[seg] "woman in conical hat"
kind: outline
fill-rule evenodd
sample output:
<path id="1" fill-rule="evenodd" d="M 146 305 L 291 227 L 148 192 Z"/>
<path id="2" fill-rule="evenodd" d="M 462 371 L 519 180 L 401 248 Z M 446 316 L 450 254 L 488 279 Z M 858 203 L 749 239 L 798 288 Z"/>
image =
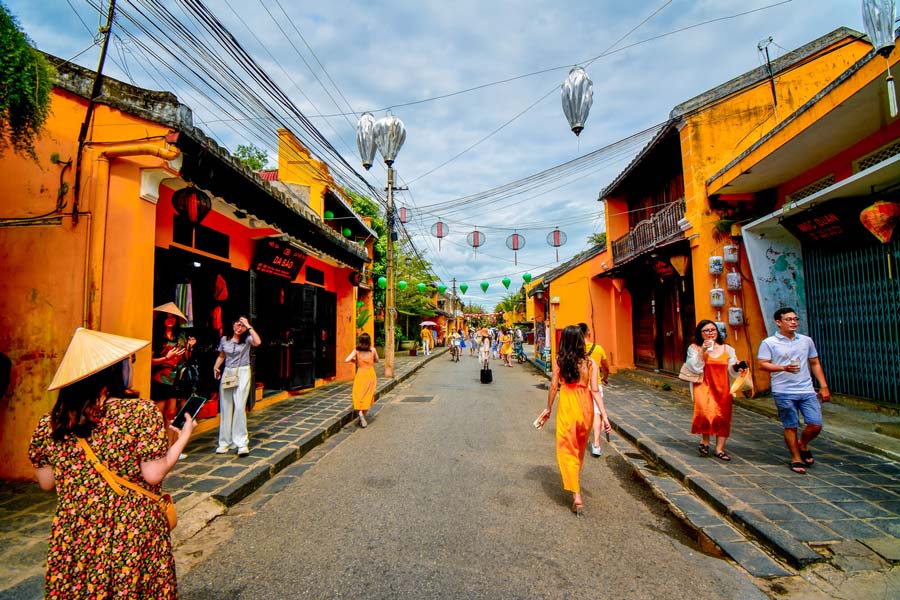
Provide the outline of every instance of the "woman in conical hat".
<path id="1" fill-rule="evenodd" d="M 150 396 L 156 403 L 164 418 L 167 427 L 176 415 L 180 403 L 184 401 L 176 386 L 178 375 L 183 365 L 190 359 L 197 338 L 185 336 L 179 327 L 188 321 L 185 316 L 173 301 L 153 308 L 155 315 L 153 339 L 153 352 L 151 362 L 151 391 Z M 173 432 L 167 429 L 169 446 L 176 440 Z"/>
<path id="2" fill-rule="evenodd" d="M 153 403 L 139 398 L 126 398 L 122 363 L 150 342 L 79 328 L 74 336 L 48 389 L 60 391 L 52 411 L 39 420 L 28 450 L 40 487 L 57 491 L 57 509 L 48 546 L 45 597 L 76 598 L 90 592 L 92 597 L 173 598 L 177 596 L 175 566 L 167 521 L 158 504 L 143 494 L 129 491 L 120 496 L 113 490 L 76 440 L 85 439 L 101 463 L 115 473 L 158 495 L 161 482 L 177 461 L 193 430 L 194 420 L 187 419 L 172 447 L 167 449 L 163 420 Z"/>

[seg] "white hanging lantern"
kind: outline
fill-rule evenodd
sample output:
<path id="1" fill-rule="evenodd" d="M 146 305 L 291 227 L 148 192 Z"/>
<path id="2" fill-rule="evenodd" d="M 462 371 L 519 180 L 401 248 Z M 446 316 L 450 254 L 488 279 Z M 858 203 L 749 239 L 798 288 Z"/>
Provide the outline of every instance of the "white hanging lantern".
<path id="1" fill-rule="evenodd" d="M 889 54 L 893 51 L 895 44 L 893 25 L 895 17 L 895 0 L 863 0 L 862 7 L 864 26 L 869 37 L 877 53 L 885 57 L 886 62 Z M 886 81 L 890 116 L 894 119 L 898 114 L 898 105 L 894 79 L 890 71 L 890 66 L 888 62 L 888 67 Z"/>
<path id="2" fill-rule="evenodd" d="M 711 256 L 709 259 L 709 273 L 713 275 L 721 275 L 724 271 L 724 260 L 722 256 Z"/>
<path id="3" fill-rule="evenodd" d="M 392 165 L 397 154 L 405 141 L 406 134 L 404 125 L 400 119 L 389 113 L 389 114 L 376 121 L 374 125 L 374 135 L 375 143 L 385 162 L 388 166 Z"/>
<path id="4" fill-rule="evenodd" d="M 576 66 L 570 70 L 568 76 L 561 85 L 561 93 L 563 110 L 573 132 L 578 136 L 583 129 L 593 102 L 592 82 L 583 68 Z"/>
<path id="5" fill-rule="evenodd" d="M 710 290 L 710 303 L 713 308 L 720 308 L 725 306 L 726 301 L 726 297 L 725 290 L 721 288 L 714 288 Z"/>
<path id="6" fill-rule="evenodd" d="M 742 284 L 742 279 L 740 273 L 734 272 L 730 272 L 726 274 L 726 289 L 729 291 L 740 291 Z"/>
<path id="7" fill-rule="evenodd" d="M 367 170 L 371 168 L 376 150 L 374 132 L 375 121 L 374 117 L 371 113 L 365 112 L 361 116 L 358 122 L 356 140 L 363 167 Z"/>
<path id="8" fill-rule="evenodd" d="M 744 325 L 743 309 L 740 307 L 733 306 L 728 308 L 728 324 L 733 327 L 740 327 Z"/>
<path id="9" fill-rule="evenodd" d="M 729 244 L 724 246 L 723 251 L 723 258 L 725 263 L 735 264 L 739 262 L 739 246 L 735 244 Z"/>

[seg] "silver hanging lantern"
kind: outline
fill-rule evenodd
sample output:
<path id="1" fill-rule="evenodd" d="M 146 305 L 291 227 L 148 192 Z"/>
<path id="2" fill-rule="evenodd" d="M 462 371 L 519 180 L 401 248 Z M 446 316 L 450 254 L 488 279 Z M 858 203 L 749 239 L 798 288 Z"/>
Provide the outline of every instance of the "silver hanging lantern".
<path id="1" fill-rule="evenodd" d="M 895 17 L 895 0 L 863 0 L 862 7 L 864 26 L 876 52 L 884 57 L 886 61 L 889 54 L 893 51 L 895 44 L 893 25 Z M 892 74 L 888 64 L 887 76 L 886 80 L 890 114 L 892 118 L 898 116 L 898 102 Z"/>
<path id="2" fill-rule="evenodd" d="M 356 140 L 363 167 L 367 170 L 371 168 L 376 150 L 374 130 L 375 126 L 375 121 L 374 117 L 371 113 L 365 112 L 361 116 L 358 122 Z"/>
<path id="3" fill-rule="evenodd" d="M 577 66 L 571 69 L 568 76 L 561 85 L 561 92 L 563 110 L 573 132 L 578 136 L 583 129 L 593 102 L 592 82 L 583 68 Z"/>
<path id="4" fill-rule="evenodd" d="M 404 125 L 401 120 L 389 113 L 389 114 L 376 121 L 374 125 L 374 137 L 375 143 L 385 162 L 388 166 L 392 165 L 397 154 L 405 141 L 406 134 Z"/>

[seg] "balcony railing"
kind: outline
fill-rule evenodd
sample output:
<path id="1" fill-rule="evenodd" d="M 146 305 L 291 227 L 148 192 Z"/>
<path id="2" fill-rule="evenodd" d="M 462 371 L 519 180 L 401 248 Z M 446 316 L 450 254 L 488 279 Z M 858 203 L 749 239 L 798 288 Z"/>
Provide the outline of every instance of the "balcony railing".
<path id="1" fill-rule="evenodd" d="M 611 242 L 614 264 L 621 263 L 656 247 L 676 237 L 683 235 L 683 231 L 678 223 L 685 215 L 685 199 L 681 198 L 655 213 L 649 218 L 639 222 L 624 236 Z"/>

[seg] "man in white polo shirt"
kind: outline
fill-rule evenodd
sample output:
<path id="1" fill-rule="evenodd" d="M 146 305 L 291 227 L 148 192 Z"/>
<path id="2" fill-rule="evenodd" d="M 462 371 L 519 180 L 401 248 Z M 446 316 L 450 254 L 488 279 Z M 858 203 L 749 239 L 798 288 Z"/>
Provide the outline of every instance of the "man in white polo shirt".
<path id="1" fill-rule="evenodd" d="M 823 422 L 820 402 L 830 402 L 830 394 L 814 343 L 810 337 L 797 333 L 799 319 L 793 308 L 785 307 L 774 312 L 774 319 L 779 331 L 762 341 L 757 356 L 760 369 L 771 373 L 771 388 L 777 409 L 784 428 L 784 438 L 791 456 L 790 468 L 793 472 L 802 474 L 815 463 L 808 446 L 810 442 L 817 437 L 822 428 Z M 798 440 L 799 417 L 802 413 L 805 427 Z M 818 396 L 813 386 L 811 374 L 815 376 L 820 388 Z"/>

